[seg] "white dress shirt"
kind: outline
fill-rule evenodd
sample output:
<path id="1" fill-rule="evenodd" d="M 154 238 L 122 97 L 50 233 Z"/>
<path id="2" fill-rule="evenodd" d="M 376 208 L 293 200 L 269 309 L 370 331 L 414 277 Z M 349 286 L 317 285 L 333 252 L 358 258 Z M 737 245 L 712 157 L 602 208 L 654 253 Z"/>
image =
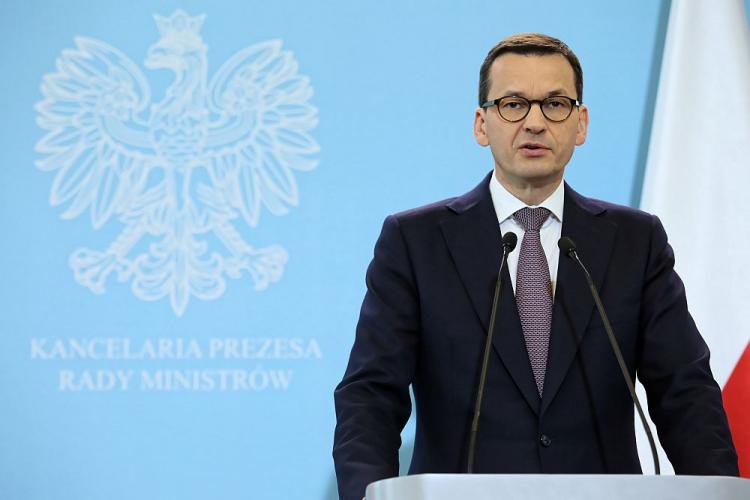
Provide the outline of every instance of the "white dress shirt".
<path id="1" fill-rule="evenodd" d="M 489 187 L 492 200 L 502 233 L 515 232 L 519 240 L 516 249 L 509 254 L 507 263 L 514 293 L 516 288 L 516 276 L 521 245 L 525 231 L 523 227 L 513 219 L 512 215 L 517 211 L 528 206 L 509 192 L 497 180 L 492 174 Z M 559 185 L 548 198 L 538 205 L 529 208 L 543 207 L 550 210 L 551 214 L 540 229 L 540 239 L 547 261 L 550 273 L 552 291 L 554 295 L 559 257 L 558 241 L 561 235 L 564 199 L 564 184 L 561 180 Z"/>

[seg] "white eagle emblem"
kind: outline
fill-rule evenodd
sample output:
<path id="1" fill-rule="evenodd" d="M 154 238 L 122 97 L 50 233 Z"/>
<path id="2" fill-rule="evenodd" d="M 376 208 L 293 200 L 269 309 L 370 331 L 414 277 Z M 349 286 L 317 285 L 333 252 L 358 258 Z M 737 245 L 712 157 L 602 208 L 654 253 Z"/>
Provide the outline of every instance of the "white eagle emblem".
<path id="1" fill-rule="evenodd" d="M 68 259 L 77 281 L 96 293 L 103 293 L 109 275 L 115 271 L 119 282 L 131 281 L 132 291 L 138 298 L 151 301 L 169 297 L 175 315 L 183 315 L 191 295 L 206 300 L 219 298 L 225 290 L 225 275 L 237 279 L 246 271 L 259 291 L 281 278 L 289 254 L 278 244 L 258 249 L 246 242 L 233 224 L 240 217 L 252 228 L 258 224 L 262 206 L 279 216 L 298 204 L 298 192 L 293 171 L 315 169 L 318 145 L 308 132 L 317 125 L 317 109 L 308 102 L 313 94 L 308 78 L 299 74 L 297 61 L 278 39 L 249 46 L 228 59 L 211 79 L 207 80 L 207 47 L 199 34 L 205 15 L 193 17 L 178 9 L 170 17 L 154 16 L 161 38 L 148 49 L 145 66 L 150 69 L 169 69 L 176 75 L 161 101 L 152 104 L 148 82 L 142 71 L 122 52 L 99 40 L 77 37 L 74 49 L 65 49 L 56 62 L 56 72 L 45 75 L 41 87 L 44 98 L 36 105 L 38 125 L 49 132 L 36 144 L 36 151 L 45 156 L 36 162 L 38 169 L 56 172 L 50 195 L 51 206 L 66 205 L 62 218 L 72 219 L 88 211 L 94 228 L 99 230 L 113 217 L 125 226 L 105 250 L 76 249 Z M 221 251 L 209 251 L 210 244 Z"/>

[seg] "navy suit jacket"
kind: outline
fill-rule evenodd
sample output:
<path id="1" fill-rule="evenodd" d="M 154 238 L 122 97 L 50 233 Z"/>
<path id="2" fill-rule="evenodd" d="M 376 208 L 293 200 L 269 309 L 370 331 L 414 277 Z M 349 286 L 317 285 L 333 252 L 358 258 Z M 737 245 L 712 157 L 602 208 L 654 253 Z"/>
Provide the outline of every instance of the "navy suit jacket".
<path id="1" fill-rule="evenodd" d="M 341 500 L 360 500 L 368 483 L 398 474 L 399 435 L 411 412 L 409 385 L 413 387 L 416 410 L 416 433 L 410 473 L 446 473 L 466 470 L 466 440 L 472 416 L 493 291 L 501 257 L 501 234 L 489 191 L 489 175 L 473 190 L 463 196 L 387 217 L 367 273 L 367 289 L 347 370 L 335 393 L 337 424 L 333 451 Z M 634 408 L 583 275 L 572 260 L 561 254 L 558 269 L 546 376 L 542 398 L 538 395 L 524 341 L 511 281 L 505 269 L 478 439 L 475 472 L 494 473 L 641 473 L 634 434 Z M 572 238 L 599 291 L 631 374 L 637 373 L 648 394 L 648 407 L 662 444 L 678 474 L 738 475 L 737 460 L 717 384 L 709 369 L 709 352 L 688 312 L 683 284 L 673 270 L 674 256 L 658 218 L 637 210 L 583 197 L 565 185 L 562 235 Z"/>

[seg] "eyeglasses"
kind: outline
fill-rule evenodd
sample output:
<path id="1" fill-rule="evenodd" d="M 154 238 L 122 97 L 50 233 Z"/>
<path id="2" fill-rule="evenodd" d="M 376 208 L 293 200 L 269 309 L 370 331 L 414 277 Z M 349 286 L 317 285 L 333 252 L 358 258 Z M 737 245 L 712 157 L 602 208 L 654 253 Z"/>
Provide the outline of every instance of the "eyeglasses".
<path id="1" fill-rule="evenodd" d="M 507 96 L 485 102 L 481 107 L 486 109 L 492 106 L 496 106 L 501 117 L 508 122 L 517 122 L 523 120 L 529 114 L 532 104 L 539 104 L 542 114 L 549 120 L 553 122 L 561 122 L 566 120 L 571 114 L 574 107 L 579 107 L 581 103 L 577 100 L 566 96 L 551 96 L 541 100 L 529 100 L 523 97 L 517 96 Z"/>

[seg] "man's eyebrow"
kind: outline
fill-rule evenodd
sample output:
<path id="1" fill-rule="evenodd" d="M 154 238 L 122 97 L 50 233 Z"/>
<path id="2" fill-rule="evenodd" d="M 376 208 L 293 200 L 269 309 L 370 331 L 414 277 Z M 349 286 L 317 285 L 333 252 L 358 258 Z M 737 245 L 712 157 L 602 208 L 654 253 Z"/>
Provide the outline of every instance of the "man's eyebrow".
<path id="1" fill-rule="evenodd" d="M 526 93 L 522 91 L 518 91 L 511 89 L 505 92 L 500 98 L 505 97 L 516 96 L 523 97 L 529 99 L 531 98 Z M 556 88 L 546 93 L 544 97 L 557 96 L 561 95 L 566 96 L 569 94 L 567 90 L 562 88 Z"/>

